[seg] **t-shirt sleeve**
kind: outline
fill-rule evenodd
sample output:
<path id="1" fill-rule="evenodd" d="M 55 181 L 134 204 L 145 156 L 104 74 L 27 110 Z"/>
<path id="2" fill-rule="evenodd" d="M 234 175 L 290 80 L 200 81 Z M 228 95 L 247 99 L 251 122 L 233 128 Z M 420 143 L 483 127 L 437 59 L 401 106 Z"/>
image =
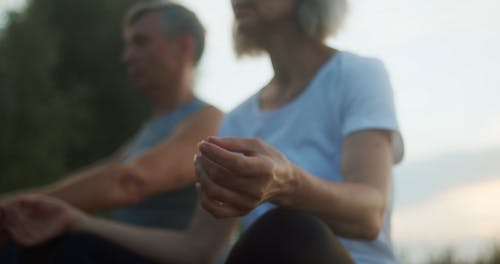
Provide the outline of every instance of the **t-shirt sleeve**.
<path id="1" fill-rule="evenodd" d="M 404 149 L 402 137 L 399 128 L 396 115 L 393 92 L 386 69 L 381 61 L 374 59 L 366 59 L 351 67 L 350 72 L 345 74 L 344 98 L 342 122 L 342 135 L 345 137 L 354 132 L 371 129 L 391 130 L 394 159 L 395 163 L 400 162 L 403 157 Z"/>

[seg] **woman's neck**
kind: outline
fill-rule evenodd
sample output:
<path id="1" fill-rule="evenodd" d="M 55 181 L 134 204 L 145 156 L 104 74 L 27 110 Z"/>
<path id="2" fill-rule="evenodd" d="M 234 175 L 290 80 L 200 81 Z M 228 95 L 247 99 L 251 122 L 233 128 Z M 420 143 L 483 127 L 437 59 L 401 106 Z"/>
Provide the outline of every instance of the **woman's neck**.
<path id="1" fill-rule="evenodd" d="M 336 51 L 320 42 L 305 38 L 298 32 L 291 29 L 285 30 L 281 29 L 278 34 L 268 34 L 269 37 L 265 38 L 264 47 L 267 51 L 270 57 L 274 71 L 274 77 L 271 81 L 262 91 L 260 95 L 261 103 L 261 107 L 265 109 L 270 109 L 278 107 L 287 103 L 292 100 L 306 88 L 317 72 Z"/>

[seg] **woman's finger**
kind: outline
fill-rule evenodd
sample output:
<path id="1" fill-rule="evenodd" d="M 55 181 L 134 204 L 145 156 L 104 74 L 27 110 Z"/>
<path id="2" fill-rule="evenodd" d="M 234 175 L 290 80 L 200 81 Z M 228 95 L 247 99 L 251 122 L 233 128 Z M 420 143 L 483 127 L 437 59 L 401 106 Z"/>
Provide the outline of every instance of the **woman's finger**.
<path id="1" fill-rule="evenodd" d="M 199 149 L 202 155 L 203 156 L 222 167 L 229 171 L 238 175 L 246 176 L 250 175 L 254 175 L 260 168 L 259 160 L 255 157 L 250 157 L 244 156 L 240 154 L 229 151 L 218 146 L 214 144 L 204 141 L 199 145 Z"/>
<path id="2" fill-rule="evenodd" d="M 224 149 L 214 144 L 204 141 L 199 145 L 199 149 L 202 155 L 223 167 L 231 171 L 241 171 L 245 164 L 245 160 L 244 156 Z"/>
<path id="3" fill-rule="evenodd" d="M 238 210 L 243 212 L 247 212 L 253 209 L 257 206 L 259 201 L 255 199 L 249 197 L 245 194 L 241 194 L 225 188 L 217 184 L 212 181 L 207 177 L 201 177 L 199 181 L 202 190 L 202 194 L 208 198 L 209 200 L 214 201 L 216 205 L 221 205 L 220 202 L 223 204 L 228 204 L 232 207 Z"/>
<path id="4" fill-rule="evenodd" d="M 265 144 L 262 140 L 254 138 L 250 138 L 228 137 L 223 138 L 217 137 L 208 137 L 207 142 L 214 144 L 218 146 L 231 152 L 235 152 L 244 154 L 246 156 L 253 156 L 260 153 Z"/>
<path id="5" fill-rule="evenodd" d="M 196 176 L 197 177 L 197 181 L 199 181 L 201 177 L 205 176 L 206 177 L 207 177 L 205 169 L 199 160 L 200 156 L 196 154 L 194 163 Z"/>
<path id="6" fill-rule="evenodd" d="M 241 194 L 246 194 L 250 186 L 249 182 L 248 177 L 241 177 L 240 175 L 233 173 L 229 171 L 225 168 L 203 156 L 198 156 L 196 162 L 197 166 L 200 166 L 205 171 L 208 178 L 213 182 L 220 186 Z"/>
<path id="7" fill-rule="evenodd" d="M 203 209 L 205 210 L 216 218 L 226 218 L 237 217 L 241 216 L 245 214 L 244 212 L 233 207 L 232 206 L 231 204 L 225 203 L 218 201 L 210 200 L 206 195 L 202 194 L 200 196 L 200 203 Z"/>

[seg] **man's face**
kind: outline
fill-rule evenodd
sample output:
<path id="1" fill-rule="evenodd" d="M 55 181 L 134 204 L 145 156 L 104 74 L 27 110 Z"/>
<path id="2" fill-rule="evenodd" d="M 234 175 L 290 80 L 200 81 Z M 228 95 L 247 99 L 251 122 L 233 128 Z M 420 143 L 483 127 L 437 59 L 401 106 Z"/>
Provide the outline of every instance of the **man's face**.
<path id="1" fill-rule="evenodd" d="M 179 68 L 179 59 L 175 41 L 169 40 L 166 36 L 161 27 L 161 12 L 151 12 L 146 14 L 133 24 L 125 28 L 124 35 L 126 47 L 123 56 L 123 61 L 127 67 L 129 77 L 140 90 L 145 94 L 154 93 L 154 89 L 157 89 L 169 86 L 175 76 L 178 76 Z"/>

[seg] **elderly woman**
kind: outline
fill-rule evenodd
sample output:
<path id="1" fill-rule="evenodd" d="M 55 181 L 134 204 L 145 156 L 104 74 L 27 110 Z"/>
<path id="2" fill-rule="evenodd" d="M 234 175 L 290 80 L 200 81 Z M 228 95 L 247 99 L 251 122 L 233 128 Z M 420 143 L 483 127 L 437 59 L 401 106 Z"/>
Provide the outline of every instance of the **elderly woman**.
<path id="1" fill-rule="evenodd" d="M 95 240 L 100 241 L 104 238 L 113 241 L 113 250 L 125 248 L 151 260 L 168 263 L 209 263 L 241 216 L 244 232 L 231 251 L 226 263 L 396 263 L 390 239 L 391 186 L 392 166 L 403 158 L 403 146 L 397 123 L 390 84 L 384 66 L 379 60 L 363 57 L 329 47 L 324 43 L 325 38 L 335 33 L 343 20 L 347 7 L 346 0 L 231 0 L 235 16 L 235 48 L 238 55 L 269 54 L 274 70 L 274 76 L 267 85 L 225 117 L 218 137 L 209 138 L 199 144 L 200 152 L 195 158 L 201 207 L 188 230 L 182 233 L 172 231 L 139 229 L 89 217 L 58 201 L 42 197 L 29 197 L 13 202 L 10 207 L 10 223 L 6 228 L 15 239 L 29 245 L 37 244 L 67 231 L 79 231 L 100 235 Z M 97 256 L 106 247 L 88 245 L 85 257 Z M 66 252 L 73 239 L 62 239 L 62 251 Z M 28 227 L 44 225 L 45 232 L 34 232 Z M 73 260 L 78 251 L 72 251 Z M 100 262 L 94 257 L 92 263 Z"/>
<path id="2" fill-rule="evenodd" d="M 200 155 L 196 161 L 203 207 L 217 217 L 243 216 L 243 223 L 245 227 L 257 221 L 237 246 L 249 247 L 260 253 L 258 246 L 276 233 L 294 233 L 297 229 L 287 227 L 287 216 L 304 214 L 316 217 L 329 228 L 332 242 L 337 237 L 357 263 L 396 263 L 390 240 L 390 201 L 392 166 L 402 159 L 402 141 L 398 129 L 391 88 L 384 67 L 380 61 L 333 49 L 324 44 L 325 38 L 337 31 L 346 11 L 346 0 L 233 0 L 232 4 L 236 18 L 235 43 L 238 55 L 269 54 L 274 70 L 274 76 L 268 84 L 225 117 L 218 138 L 211 138 L 200 144 Z M 288 209 L 273 213 L 283 216 L 282 223 L 258 218 L 275 207 Z M 281 243 L 292 243 L 289 235 Z M 268 233 L 251 234 L 258 230 Z"/>

